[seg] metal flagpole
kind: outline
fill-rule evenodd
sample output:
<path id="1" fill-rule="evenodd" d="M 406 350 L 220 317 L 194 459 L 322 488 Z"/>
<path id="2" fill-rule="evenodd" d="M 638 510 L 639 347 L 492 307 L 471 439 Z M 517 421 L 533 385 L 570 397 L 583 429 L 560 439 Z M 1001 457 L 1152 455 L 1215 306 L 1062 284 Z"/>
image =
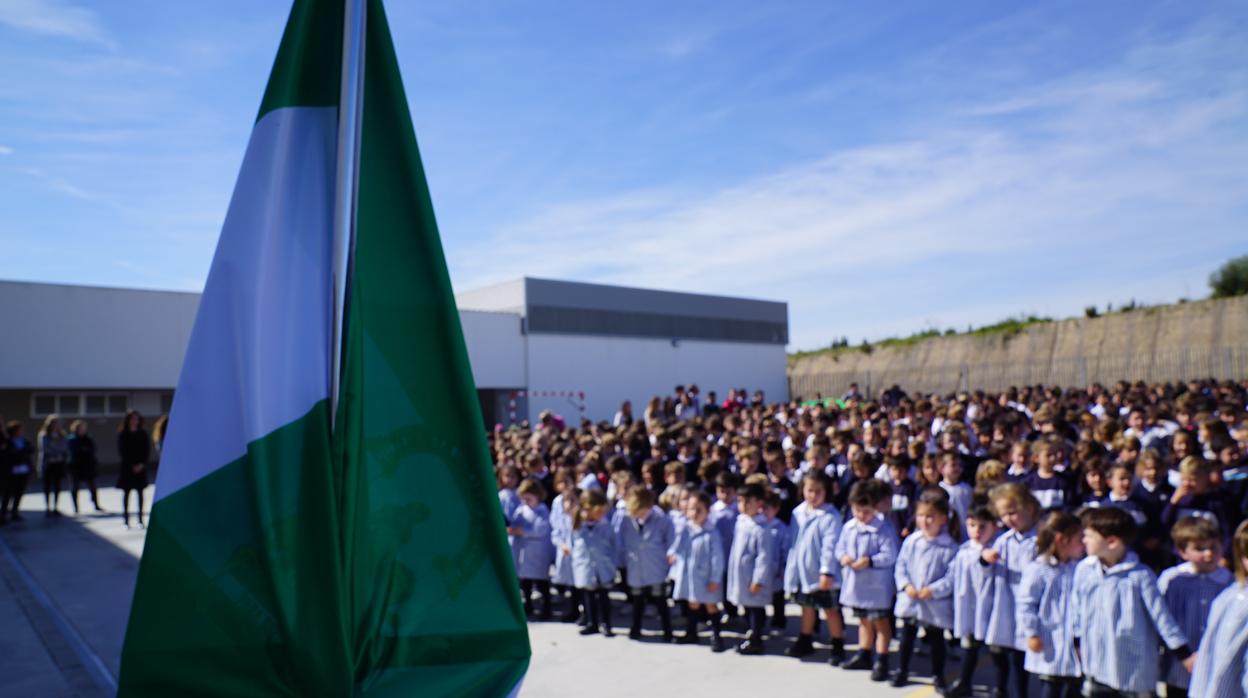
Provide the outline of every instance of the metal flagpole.
<path id="1" fill-rule="evenodd" d="M 360 141 L 362 118 L 365 66 L 366 0 L 344 0 L 343 44 L 337 144 L 333 242 L 333 282 L 332 333 L 330 350 L 331 372 L 331 420 L 335 425 L 340 394 L 345 326 L 348 309 L 347 289 L 353 266 Z"/>

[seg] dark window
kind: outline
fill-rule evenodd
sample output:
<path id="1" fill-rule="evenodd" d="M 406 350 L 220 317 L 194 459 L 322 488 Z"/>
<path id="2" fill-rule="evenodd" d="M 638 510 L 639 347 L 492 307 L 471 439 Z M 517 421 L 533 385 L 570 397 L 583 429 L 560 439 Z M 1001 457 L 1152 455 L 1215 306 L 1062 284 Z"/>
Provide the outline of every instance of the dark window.
<path id="1" fill-rule="evenodd" d="M 106 396 L 102 395 L 87 395 L 85 399 L 86 405 L 85 414 L 90 415 L 103 415 L 107 414 Z"/>
<path id="2" fill-rule="evenodd" d="M 81 414 L 81 396 L 77 394 L 62 394 L 58 396 L 58 412 L 63 416 L 75 416 Z"/>
<path id="3" fill-rule="evenodd" d="M 56 411 L 56 396 L 48 394 L 34 396 L 33 412 L 35 416 L 41 416 L 51 414 Z"/>
<path id="4" fill-rule="evenodd" d="M 124 415 L 128 409 L 128 396 L 121 394 L 108 395 L 108 413 L 115 415 Z"/>

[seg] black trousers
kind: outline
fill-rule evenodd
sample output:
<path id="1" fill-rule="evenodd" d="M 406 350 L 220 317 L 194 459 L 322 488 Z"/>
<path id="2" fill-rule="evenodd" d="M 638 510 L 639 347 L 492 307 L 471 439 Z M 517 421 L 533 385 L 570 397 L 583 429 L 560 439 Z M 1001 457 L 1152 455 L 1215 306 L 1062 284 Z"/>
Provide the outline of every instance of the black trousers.
<path id="1" fill-rule="evenodd" d="M 996 688 L 1006 695 L 1010 695 L 1010 685 L 1014 687 L 1013 694 L 1016 698 L 1027 698 L 1028 675 L 1024 668 L 1025 652 L 1008 647 L 992 646 L 990 652 L 996 672 Z"/>
<path id="2" fill-rule="evenodd" d="M 1040 698 L 1079 698 L 1081 694 L 1081 680 L 1074 677 L 1058 677 L 1040 676 L 1039 680 L 1040 690 Z"/>
<path id="3" fill-rule="evenodd" d="M 908 673 L 920 627 L 924 630 L 924 641 L 931 646 L 933 676 L 943 678 L 945 672 L 946 658 L 946 643 L 943 629 L 936 627 L 921 624 L 914 620 L 907 619 L 903 622 L 899 650 L 899 670 L 903 673 Z"/>

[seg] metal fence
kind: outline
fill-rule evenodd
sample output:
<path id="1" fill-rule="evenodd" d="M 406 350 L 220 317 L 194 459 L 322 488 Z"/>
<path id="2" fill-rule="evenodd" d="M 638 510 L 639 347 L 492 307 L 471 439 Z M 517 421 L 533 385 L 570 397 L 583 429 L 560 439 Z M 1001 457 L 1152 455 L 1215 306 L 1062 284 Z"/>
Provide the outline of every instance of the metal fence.
<path id="1" fill-rule="evenodd" d="M 993 362 L 914 366 L 901 365 L 851 371 L 791 374 L 789 378 L 790 396 L 811 398 L 818 394 L 827 397 L 843 395 L 851 383 L 857 383 L 862 393 L 871 398 L 895 384 L 906 390 L 927 393 L 947 393 L 971 390 L 1001 391 L 1011 386 L 1036 385 L 1085 386 L 1094 382 L 1110 384 L 1119 380 L 1153 382 L 1184 381 L 1193 379 L 1242 380 L 1248 378 L 1248 346 L 1223 346 L 1219 347 L 1195 347 L 1144 354 L 1104 355 L 1055 359 L 1047 361 Z"/>

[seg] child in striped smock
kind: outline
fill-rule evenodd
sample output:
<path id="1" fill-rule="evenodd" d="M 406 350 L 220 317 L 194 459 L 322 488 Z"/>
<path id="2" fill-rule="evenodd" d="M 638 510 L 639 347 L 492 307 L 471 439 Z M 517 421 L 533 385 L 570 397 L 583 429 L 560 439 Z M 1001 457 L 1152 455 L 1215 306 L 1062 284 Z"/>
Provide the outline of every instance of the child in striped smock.
<path id="1" fill-rule="evenodd" d="M 1236 582 L 1217 597 L 1211 607 L 1206 629 L 1200 645 L 1191 681 L 1191 695 L 1212 698 L 1244 698 L 1248 693 L 1248 521 L 1240 524 L 1234 535 L 1231 546 L 1231 564 L 1235 571 Z"/>
<path id="2" fill-rule="evenodd" d="M 771 601 L 773 608 L 771 628 L 783 631 L 786 626 L 784 587 L 785 562 L 788 554 L 788 526 L 779 517 L 782 502 L 777 490 L 769 490 L 765 493 L 762 511 L 763 525 L 775 541 L 776 556 L 773 566 L 775 576 L 770 587 L 772 591 Z"/>
<path id="3" fill-rule="evenodd" d="M 535 588 L 542 597 L 541 620 L 549 620 L 552 614 L 552 605 L 550 583 L 550 568 L 555 554 L 551 540 L 550 514 L 545 502 L 545 490 L 537 480 L 525 479 L 516 490 L 521 502 L 514 512 L 507 529 L 511 539 L 514 564 L 521 586 L 523 604 L 526 614 L 532 614 L 532 596 Z"/>
<path id="4" fill-rule="evenodd" d="M 676 642 L 683 644 L 697 644 L 698 622 L 708 619 L 712 630 L 712 651 L 721 653 L 725 648 L 721 636 L 721 624 L 718 608 L 724 597 L 722 582 L 726 563 L 719 532 L 709 521 L 710 496 L 703 491 L 694 491 L 689 495 L 686 511 L 686 524 L 679 529 L 668 553 L 674 580 L 673 598 L 688 605 L 687 630 Z"/>
<path id="5" fill-rule="evenodd" d="M 1091 697 L 1152 695 L 1159 677 L 1159 643 L 1163 642 L 1189 670 L 1195 659 L 1184 634 L 1167 608 L 1158 590 L 1155 577 L 1130 549 L 1135 533 L 1135 523 L 1127 512 L 1116 508 L 1087 509 L 1082 515 L 1083 535 L 1088 557 L 1076 568 L 1072 609 L 1076 648 L 1080 651 L 1085 679 L 1084 695 Z"/>
<path id="6" fill-rule="evenodd" d="M 582 635 L 601 633 L 609 638 L 612 634 L 608 590 L 614 581 L 616 573 L 616 536 L 609 522 L 605 521 L 609 504 L 602 489 L 590 489 L 582 493 L 579 509 L 572 516 L 571 552 L 574 583 L 581 595 L 588 619 L 586 626 L 580 631 Z"/>
<path id="7" fill-rule="evenodd" d="M 552 504 L 550 518 L 551 538 L 555 551 L 554 567 L 551 579 L 555 592 L 561 597 L 566 597 L 567 601 L 564 613 L 560 620 L 564 622 L 575 622 L 581 614 L 579 595 L 575 591 L 571 555 L 572 531 L 572 519 L 579 506 L 580 491 L 576 489 L 574 479 L 568 477 L 562 481 L 562 489 Z"/>
<path id="8" fill-rule="evenodd" d="M 1018 593 L 1022 578 L 1023 568 L 1035 558 L 1035 531 L 1040 504 L 1024 485 L 1017 483 L 1007 483 L 993 488 L 988 494 L 991 506 L 1006 529 L 994 542 L 992 547 L 983 551 L 981 558 L 990 568 L 992 609 L 989 615 L 985 643 L 989 646 L 996 673 L 995 689 L 1003 696 L 1007 695 L 1009 685 L 1013 684 L 1016 696 L 1026 696 L 1027 676 L 1025 672 L 1024 640 L 1018 630 L 1016 621 Z"/>
<path id="9" fill-rule="evenodd" d="M 1235 580 L 1231 571 L 1219 566 L 1222 555 L 1222 536 L 1215 524 L 1198 516 L 1179 519 L 1171 531 L 1171 538 L 1183 562 L 1162 572 L 1158 579 L 1158 586 L 1168 608 L 1191 643 L 1197 643 L 1204 633 L 1211 607 L 1216 597 Z M 1167 698 L 1182 698 L 1187 696 L 1191 675 L 1173 656 L 1167 655 L 1164 668 Z"/>
<path id="10" fill-rule="evenodd" d="M 883 681 L 888 678 L 888 655 L 893 625 L 894 584 L 893 570 L 898 550 L 897 535 L 888 520 L 880 513 L 881 501 L 891 498 L 891 488 L 880 480 L 869 478 L 854 483 L 848 496 L 853 518 L 845 524 L 838 539 L 835 550 L 843 575 L 841 603 L 853 609 L 860 622 L 860 650 L 842 666 L 847 669 L 872 669 L 871 680 Z"/>
<path id="11" fill-rule="evenodd" d="M 1080 520 L 1071 513 L 1056 511 L 1048 514 L 1039 526 L 1036 541 L 1036 557 L 1024 569 L 1018 597 L 1018 620 L 1020 633 L 1026 638 L 1025 669 L 1040 680 L 1041 698 L 1076 698 L 1079 694 L 1081 672 L 1073 641 L 1073 624 L 1071 611 L 1074 574 L 1077 563 L 1085 554 Z"/>
<path id="12" fill-rule="evenodd" d="M 839 666 L 844 660 L 844 625 L 839 603 L 840 569 L 834 550 L 842 527 L 842 516 L 828 500 L 832 481 L 822 469 L 810 469 L 804 476 L 802 482 L 803 502 L 794 509 L 789 531 L 789 550 L 785 567 L 785 590 L 801 608 L 800 635 L 786 651 L 787 656 L 803 657 L 813 653 L 813 635 L 819 609 L 823 609 L 831 638 L 830 665 Z"/>
<path id="13" fill-rule="evenodd" d="M 944 632 L 953 626 L 953 581 L 951 575 L 952 563 L 958 552 L 958 544 L 948 531 L 960 529 L 956 514 L 951 517 L 948 495 L 943 489 L 932 487 L 921 494 L 915 507 L 915 531 L 902 544 L 897 559 L 894 576 L 898 593 L 894 612 L 903 622 L 897 669 L 891 683 L 899 687 L 908 684 L 909 668 L 920 626 L 924 629 L 924 638 L 931 647 L 933 676 L 933 684 L 939 692 L 945 689 L 945 666 L 946 646 Z"/>
<path id="14" fill-rule="evenodd" d="M 766 490 L 758 485 L 748 485 L 739 492 L 740 513 L 737 520 L 732 547 L 728 561 L 727 586 L 727 599 L 735 604 L 744 608 L 749 621 L 749 631 L 745 640 L 736 650 L 743 655 L 760 655 L 764 652 L 763 641 L 765 621 L 765 608 L 771 597 L 771 586 L 774 582 L 776 564 L 778 564 L 776 540 L 760 522 Z"/>
<path id="15" fill-rule="evenodd" d="M 664 589 L 669 571 L 667 553 L 674 539 L 673 525 L 667 515 L 655 505 L 655 496 L 652 490 L 638 486 L 629 492 L 626 499 L 627 515 L 618 525 L 618 545 L 623 554 L 625 572 L 624 577 L 631 596 L 632 613 L 629 639 L 640 639 L 642 618 L 646 601 L 652 603 L 658 612 L 665 642 L 673 640 L 670 614 Z"/>
<path id="16" fill-rule="evenodd" d="M 985 550 L 990 549 L 998 533 L 997 518 L 989 506 L 981 504 L 970 507 L 966 523 L 968 540 L 962 544 L 951 565 L 951 575 L 953 582 L 953 635 L 960 639 L 964 651 L 959 679 L 945 691 L 946 698 L 966 698 L 972 694 L 972 677 L 978 662 L 980 648 L 986 638 L 989 617 L 991 612 L 994 580 L 990 567 L 983 563 L 982 556 Z"/>

